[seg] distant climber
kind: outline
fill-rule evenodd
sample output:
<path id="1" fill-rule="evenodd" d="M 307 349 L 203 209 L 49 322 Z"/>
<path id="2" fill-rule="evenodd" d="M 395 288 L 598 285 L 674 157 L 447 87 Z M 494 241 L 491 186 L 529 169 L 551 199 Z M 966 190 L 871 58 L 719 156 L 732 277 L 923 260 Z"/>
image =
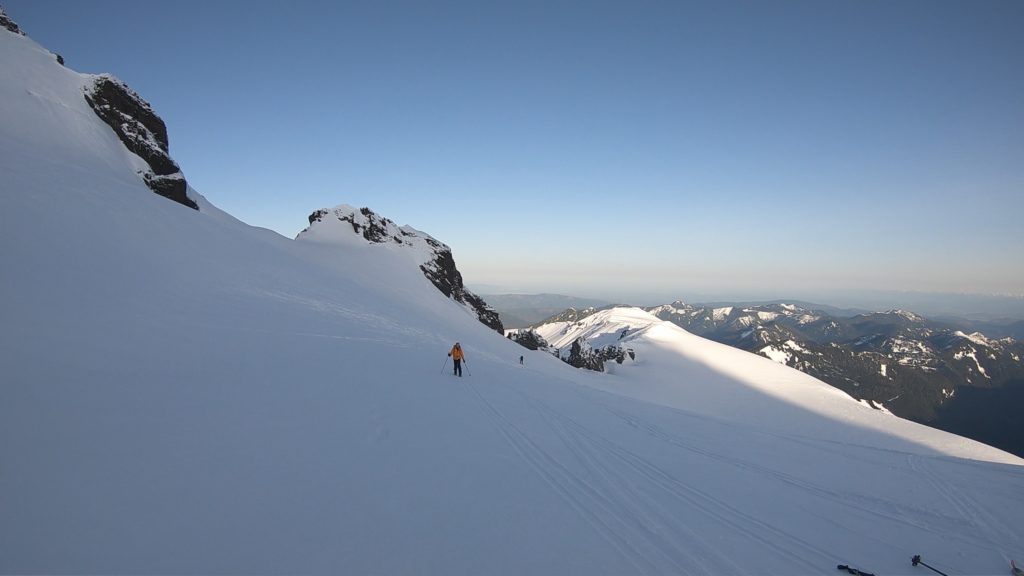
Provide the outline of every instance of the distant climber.
<path id="1" fill-rule="evenodd" d="M 519 359 L 519 362 L 522 366 L 524 363 L 524 356 L 521 355 Z"/>
<path id="2" fill-rule="evenodd" d="M 453 375 L 461 377 L 462 375 L 462 369 L 461 364 L 465 357 L 462 349 L 460 343 L 456 342 L 452 349 L 447 355 L 453 359 L 454 369 Z"/>

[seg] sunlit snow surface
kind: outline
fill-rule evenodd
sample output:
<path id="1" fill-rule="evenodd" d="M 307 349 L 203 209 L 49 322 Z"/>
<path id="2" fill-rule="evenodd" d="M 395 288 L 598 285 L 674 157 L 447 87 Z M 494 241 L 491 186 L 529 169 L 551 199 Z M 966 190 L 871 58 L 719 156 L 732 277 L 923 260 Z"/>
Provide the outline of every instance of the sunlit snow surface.
<path id="1" fill-rule="evenodd" d="M 604 320 L 626 334 L 637 357 L 603 374 L 575 370 L 544 352 L 531 353 L 494 333 L 434 289 L 406 254 L 352 237 L 320 242 L 295 241 L 240 223 L 201 199 L 199 213 L 150 193 L 136 173 L 139 163 L 87 106 L 80 91 L 90 78 L 62 67 L 33 41 L 0 30 L 0 369 L 0 573 L 129 574 L 830 574 L 840 562 L 880 574 L 922 574 L 908 562 L 914 553 L 951 574 L 1004 574 L 1009 557 L 1024 558 L 1024 462 L 1003 452 L 873 411 L 814 379 L 763 358 L 703 340 L 635 309 L 612 310 Z M 452 377 L 445 353 L 456 339 L 467 349 L 467 376 Z"/>

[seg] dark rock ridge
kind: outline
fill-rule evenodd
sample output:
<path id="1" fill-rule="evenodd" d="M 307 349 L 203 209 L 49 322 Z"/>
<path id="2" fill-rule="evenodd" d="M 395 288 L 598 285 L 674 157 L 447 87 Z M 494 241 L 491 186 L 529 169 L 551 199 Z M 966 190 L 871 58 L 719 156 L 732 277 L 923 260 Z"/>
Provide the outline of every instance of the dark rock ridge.
<path id="1" fill-rule="evenodd" d="M 187 183 L 179 167 L 169 155 L 167 129 L 161 118 L 155 114 L 149 104 L 124 83 L 109 75 L 98 75 L 91 86 L 85 89 L 85 99 L 100 118 L 110 126 L 128 149 L 146 162 L 150 169 L 139 174 L 151 190 L 162 196 L 198 211 L 198 206 L 187 194 Z"/>
<path id="2" fill-rule="evenodd" d="M 619 364 L 623 363 L 627 355 L 635 361 L 635 354 L 632 349 L 623 348 L 619 345 L 611 344 L 595 349 L 582 337 L 573 341 L 568 358 L 562 358 L 565 362 L 577 368 L 581 368 L 600 372 L 604 371 L 605 362 L 613 360 Z"/>
<path id="3" fill-rule="evenodd" d="M 535 331 L 530 329 L 516 330 L 507 332 L 507 338 L 528 349 L 533 351 L 540 350 L 549 350 L 549 343 Z"/>
<path id="4" fill-rule="evenodd" d="M 9 18 L 6 14 L 2 7 L 0 7 L 0 27 L 4 28 L 13 33 L 25 36 L 25 34 L 14 21 Z"/>
<path id="5" fill-rule="evenodd" d="M 428 280 L 447 297 L 468 307 L 474 312 L 480 322 L 500 333 L 505 332 L 498 314 L 481 298 L 465 288 L 461 274 L 457 268 L 450 248 L 427 234 L 406 226 L 400 227 L 392 221 L 377 214 L 365 207 L 357 210 L 344 205 L 331 210 L 323 209 L 315 211 L 308 218 L 310 225 L 300 236 L 309 233 L 317 225 L 338 222 L 351 227 L 352 231 L 372 243 L 393 243 L 420 250 L 424 258 L 419 267 Z"/>

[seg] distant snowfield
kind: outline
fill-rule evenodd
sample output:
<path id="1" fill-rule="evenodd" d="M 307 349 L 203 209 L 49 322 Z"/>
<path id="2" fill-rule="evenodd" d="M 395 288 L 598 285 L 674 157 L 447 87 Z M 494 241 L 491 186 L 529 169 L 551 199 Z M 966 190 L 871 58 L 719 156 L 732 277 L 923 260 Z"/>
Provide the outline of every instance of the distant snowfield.
<path id="1" fill-rule="evenodd" d="M 296 241 L 239 222 L 190 191 L 202 207 L 199 213 L 151 194 L 135 173 L 139 163 L 87 106 L 80 91 L 90 78 L 64 68 L 33 41 L 0 31 L 0 340 L 0 573 L 217 574 L 828 574 L 841 562 L 881 574 L 922 574 L 908 561 L 914 553 L 951 574 L 1004 574 L 1010 557 L 1024 558 L 1024 461 L 1001 451 L 871 410 L 820 382 L 776 363 L 699 338 L 635 309 L 610 310 L 594 331 L 628 329 L 637 357 L 602 374 L 575 370 L 547 354 L 529 353 L 477 322 L 465 308 L 442 297 L 404 252 L 346 237 Z M 445 353 L 457 339 L 467 350 L 467 377 L 453 378 Z"/>

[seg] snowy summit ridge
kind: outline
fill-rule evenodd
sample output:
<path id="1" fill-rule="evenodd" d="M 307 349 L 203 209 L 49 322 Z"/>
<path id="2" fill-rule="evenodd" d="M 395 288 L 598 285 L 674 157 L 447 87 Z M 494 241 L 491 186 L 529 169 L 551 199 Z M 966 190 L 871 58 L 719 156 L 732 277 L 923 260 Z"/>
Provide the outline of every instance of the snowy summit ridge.
<path id="1" fill-rule="evenodd" d="M 336 242 L 345 243 L 360 237 L 368 243 L 398 248 L 412 256 L 415 263 L 436 288 L 447 297 L 467 307 L 480 322 L 499 333 L 504 331 L 498 314 L 481 298 L 464 287 L 462 275 L 456 267 L 450 247 L 427 234 L 409 226 L 399 226 L 391 220 L 381 216 L 366 207 L 357 209 L 345 203 L 332 209 L 319 209 L 308 217 L 310 226 L 298 234 L 297 239 L 318 242 Z"/>

